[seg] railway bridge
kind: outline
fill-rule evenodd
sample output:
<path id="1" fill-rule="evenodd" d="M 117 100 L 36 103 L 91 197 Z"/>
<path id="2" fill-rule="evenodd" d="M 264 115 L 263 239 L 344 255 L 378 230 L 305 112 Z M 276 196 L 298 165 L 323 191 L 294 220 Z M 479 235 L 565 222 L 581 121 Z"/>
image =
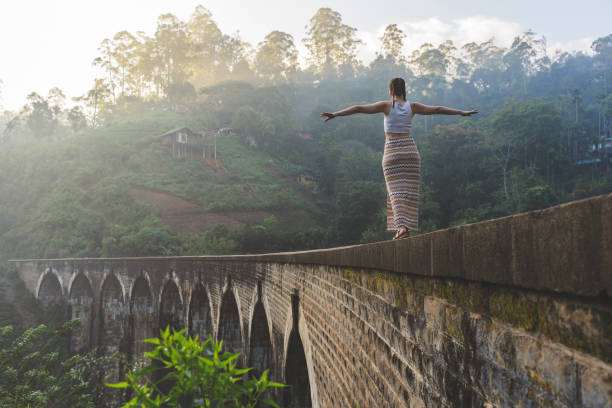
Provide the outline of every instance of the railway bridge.
<path id="1" fill-rule="evenodd" d="M 228 349 L 241 353 L 241 363 L 260 371 L 269 367 L 273 379 L 292 385 L 284 406 L 307 407 L 512 407 L 520 406 L 611 407 L 612 399 L 612 194 L 518 215 L 427 233 L 403 240 L 312 251 L 257 255 L 98 259 L 45 259 L 12 261 L 24 283 L 45 307 L 62 309 L 68 318 L 82 318 L 83 324 L 73 336 L 72 347 L 77 351 L 100 346 L 122 350 L 135 357 L 145 350 L 140 340 L 156 335 L 163 327 L 187 328 L 191 334 L 221 338 Z"/>

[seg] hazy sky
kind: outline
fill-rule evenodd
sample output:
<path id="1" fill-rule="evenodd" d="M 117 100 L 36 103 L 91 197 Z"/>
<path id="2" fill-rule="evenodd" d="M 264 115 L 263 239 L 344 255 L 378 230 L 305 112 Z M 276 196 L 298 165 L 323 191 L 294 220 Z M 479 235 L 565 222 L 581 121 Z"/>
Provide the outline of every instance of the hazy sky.
<path id="1" fill-rule="evenodd" d="M 178 0 L 171 1 L 151 0 L 0 0 L 0 78 L 5 84 L 0 88 L 0 106 L 16 111 L 24 104 L 26 95 L 33 90 L 45 96 L 51 87 L 59 86 L 69 98 L 84 93 L 90 86 L 95 74 L 90 62 L 96 57 L 99 42 L 121 30 L 154 32 L 157 18 L 162 13 L 171 12 L 186 21 L 198 3 L 207 7 L 224 33 L 240 32 L 243 39 L 255 46 L 271 30 L 280 30 L 293 34 L 303 58 L 305 50 L 301 41 L 308 21 L 320 7 L 330 7 L 341 13 L 344 23 L 356 27 L 366 44 L 359 51 L 360 58 L 367 63 L 379 48 L 378 38 L 387 24 L 398 23 L 408 35 L 406 47 L 407 53 L 426 41 L 436 43 L 449 38 L 460 44 L 470 41 L 483 41 L 495 35 L 500 44 L 508 46 L 515 35 L 530 28 L 546 37 L 550 48 L 586 49 L 594 39 L 611 33 L 612 0 L 463 0 L 391 0 L 383 1 L 361 0 L 305 1 L 283 0 L 210 0 L 206 1 Z"/>

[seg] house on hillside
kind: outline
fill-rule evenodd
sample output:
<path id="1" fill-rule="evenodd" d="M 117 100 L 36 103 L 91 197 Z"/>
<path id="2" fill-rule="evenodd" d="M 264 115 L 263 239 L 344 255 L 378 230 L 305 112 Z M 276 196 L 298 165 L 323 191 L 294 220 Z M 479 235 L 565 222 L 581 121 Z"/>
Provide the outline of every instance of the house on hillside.
<path id="1" fill-rule="evenodd" d="M 222 163 L 217 157 L 216 140 L 217 133 L 208 131 L 197 132 L 193 131 L 187 127 L 183 127 L 173 129 L 161 135 L 162 143 L 174 157 L 183 158 L 190 158 L 202 160 L 204 164 L 215 170 L 225 169 Z"/>
<path id="2" fill-rule="evenodd" d="M 167 146 L 173 157 L 186 158 L 204 158 L 204 136 L 186 127 L 181 127 L 170 130 L 161 136 L 163 145 Z"/>
<path id="3" fill-rule="evenodd" d="M 612 169 L 612 138 L 603 138 L 600 143 L 592 145 L 590 151 L 591 155 L 599 155 L 600 157 L 579 160 L 575 163 L 580 166 L 588 165 L 597 167 L 603 172 L 610 172 Z"/>

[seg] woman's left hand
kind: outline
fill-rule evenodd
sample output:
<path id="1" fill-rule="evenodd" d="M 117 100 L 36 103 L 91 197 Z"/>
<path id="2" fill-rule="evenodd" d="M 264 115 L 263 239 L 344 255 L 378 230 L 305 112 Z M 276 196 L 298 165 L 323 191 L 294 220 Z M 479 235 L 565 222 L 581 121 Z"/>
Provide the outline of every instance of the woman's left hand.
<path id="1" fill-rule="evenodd" d="M 325 113 L 321 113 L 320 117 L 326 117 L 326 118 L 324 122 L 326 122 L 336 117 L 333 113 L 323 112 Z"/>
<path id="2" fill-rule="evenodd" d="M 478 110 L 476 109 L 472 109 L 474 110 L 466 111 L 462 111 L 461 114 L 463 116 L 470 116 L 478 113 Z"/>

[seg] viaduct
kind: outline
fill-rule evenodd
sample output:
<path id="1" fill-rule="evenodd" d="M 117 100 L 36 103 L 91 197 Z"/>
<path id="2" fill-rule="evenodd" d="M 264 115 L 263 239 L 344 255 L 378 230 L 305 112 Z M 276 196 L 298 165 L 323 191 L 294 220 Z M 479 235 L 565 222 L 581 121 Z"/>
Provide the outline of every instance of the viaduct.
<path id="1" fill-rule="evenodd" d="M 77 351 L 99 346 L 124 350 L 135 357 L 145 349 L 140 340 L 157 334 L 162 327 L 187 328 L 190 333 L 221 338 L 228 349 L 241 353 L 242 365 L 254 366 L 257 372 L 269 367 L 272 378 L 292 385 L 281 399 L 281 406 L 292 407 L 612 407 L 612 198 L 611 194 L 518 215 L 427 233 L 403 240 L 312 251 L 258 255 L 100 259 L 47 259 L 11 261 L 28 289 L 47 307 L 63 307 L 68 317 L 83 319 L 84 324 L 73 336 L 72 347 Z"/>

